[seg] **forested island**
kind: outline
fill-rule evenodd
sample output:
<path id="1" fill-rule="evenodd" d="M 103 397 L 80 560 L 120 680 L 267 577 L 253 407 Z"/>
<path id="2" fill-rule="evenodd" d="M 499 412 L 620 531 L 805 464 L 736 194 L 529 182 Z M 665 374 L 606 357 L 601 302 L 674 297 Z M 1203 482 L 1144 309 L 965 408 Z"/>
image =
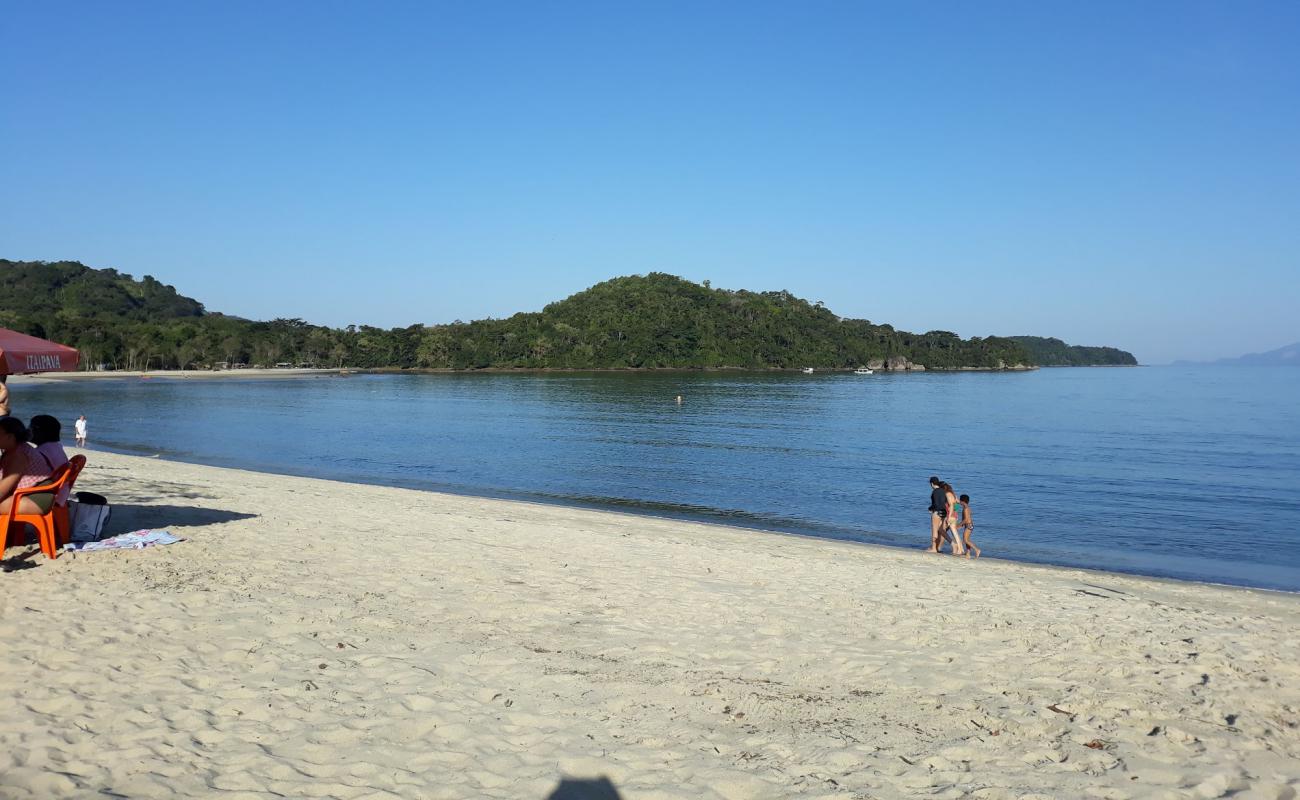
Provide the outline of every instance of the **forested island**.
<path id="1" fill-rule="evenodd" d="M 1136 366 L 1138 362 L 1131 353 L 1112 347 L 1097 347 L 1069 345 L 1057 338 L 1030 336 L 1013 336 L 1008 338 L 1023 345 L 1038 366 Z"/>
<path id="2" fill-rule="evenodd" d="M 505 318 L 385 329 L 363 325 L 336 329 L 292 319 L 254 321 L 207 311 L 201 303 L 146 275 L 141 281 L 112 269 L 94 269 L 77 262 L 22 262 L 0 259 L 0 325 L 79 348 L 84 369 L 208 369 L 242 365 L 471 370 L 479 369 L 802 368 L 844 369 L 862 366 L 900 370 L 947 369 L 1020 369 L 1040 364 L 1032 346 L 1013 337 L 961 338 L 947 330 L 915 334 L 865 320 L 840 318 L 820 303 L 811 303 L 787 293 L 716 289 L 662 273 L 613 278 L 542 309 Z"/>

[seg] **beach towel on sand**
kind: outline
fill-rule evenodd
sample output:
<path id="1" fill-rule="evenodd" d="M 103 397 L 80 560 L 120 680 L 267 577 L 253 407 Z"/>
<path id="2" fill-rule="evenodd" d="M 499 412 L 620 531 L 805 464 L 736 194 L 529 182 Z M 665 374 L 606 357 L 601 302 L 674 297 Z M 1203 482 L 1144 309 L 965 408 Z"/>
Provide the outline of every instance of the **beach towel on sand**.
<path id="1" fill-rule="evenodd" d="M 85 542 L 73 542 L 65 545 L 65 549 L 80 552 L 96 551 L 118 549 L 139 549 L 156 545 L 167 545 L 183 540 L 165 530 L 151 530 L 145 529 L 123 534 L 99 541 Z"/>

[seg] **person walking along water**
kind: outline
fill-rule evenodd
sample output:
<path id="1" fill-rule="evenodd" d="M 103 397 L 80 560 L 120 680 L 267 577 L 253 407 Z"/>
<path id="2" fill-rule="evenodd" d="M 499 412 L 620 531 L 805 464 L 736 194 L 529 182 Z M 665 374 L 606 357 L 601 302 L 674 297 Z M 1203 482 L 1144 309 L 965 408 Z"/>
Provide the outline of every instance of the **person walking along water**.
<path id="1" fill-rule="evenodd" d="M 85 415 L 81 415 L 74 423 L 74 429 L 76 444 L 79 447 L 84 448 L 86 445 L 87 433 L 87 421 Z"/>
<path id="2" fill-rule="evenodd" d="M 962 515 L 963 509 L 952 486 L 945 482 L 940 485 L 944 491 L 947 510 L 945 517 L 946 530 L 945 538 L 949 539 L 952 555 L 964 555 L 965 551 L 958 529 L 958 525 Z"/>
<path id="3" fill-rule="evenodd" d="M 929 510 L 931 517 L 931 545 L 926 552 L 938 553 L 943 533 L 947 511 L 946 492 L 941 488 L 942 483 L 937 475 L 930 478 L 931 496 Z"/>
<path id="4" fill-rule="evenodd" d="M 963 535 L 963 542 L 966 558 L 970 559 L 972 550 L 976 558 L 980 557 L 981 549 L 972 542 L 973 524 L 971 510 L 971 503 L 969 495 L 962 494 L 959 499 L 963 514 L 958 521 L 958 529 Z"/>

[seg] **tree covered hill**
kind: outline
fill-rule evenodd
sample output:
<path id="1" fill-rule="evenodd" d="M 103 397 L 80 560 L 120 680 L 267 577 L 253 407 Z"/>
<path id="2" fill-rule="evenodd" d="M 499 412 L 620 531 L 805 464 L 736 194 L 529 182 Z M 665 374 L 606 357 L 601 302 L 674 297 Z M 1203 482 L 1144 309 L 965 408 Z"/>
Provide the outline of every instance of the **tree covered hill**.
<path id="1" fill-rule="evenodd" d="M 95 270 L 75 262 L 16 262 L 0 259 L 0 314 L 9 320 L 27 317 L 36 320 L 58 316 L 91 319 L 147 321 L 162 318 L 204 316 L 204 307 L 196 301 L 180 295 L 171 287 L 162 284 L 150 276 L 137 281 L 112 269 Z"/>
<path id="2" fill-rule="evenodd" d="M 929 368 L 970 367 L 993 368 L 1030 363 L 1026 352 L 1012 341 L 994 338 L 965 340 L 940 330 L 918 335 L 862 320 L 841 319 L 824 307 L 781 292 L 729 291 L 693 283 L 665 273 L 615 278 L 545 307 L 541 312 L 517 314 L 511 318 L 429 328 L 421 360 L 460 367 L 659 368 L 790 368 L 799 367 L 846 368 L 860 365 L 909 362 Z"/>
<path id="3" fill-rule="evenodd" d="M 205 366 L 222 361 L 243 363 L 253 356 L 271 363 L 302 351 L 297 340 L 310 326 L 292 319 L 263 324 L 206 311 L 201 303 L 146 275 L 141 281 L 112 269 L 93 269 L 77 262 L 20 262 L 0 259 L 0 326 L 78 347 L 83 369 L 93 369 L 102 364 L 115 369 L 186 368 Z"/>
<path id="4" fill-rule="evenodd" d="M 1043 366 L 1135 366 L 1138 362 L 1131 353 L 1111 347 L 1093 347 L 1068 345 L 1060 339 L 1032 336 L 1013 336 L 1008 338 L 1021 344 L 1027 349 L 1036 364 Z"/>
<path id="5" fill-rule="evenodd" d="M 914 334 L 864 320 L 839 318 L 819 303 L 810 303 L 787 293 L 718 290 L 662 273 L 614 278 L 534 312 L 498 319 L 389 329 L 361 326 L 333 329 L 290 318 L 258 322 L 206 311 L 202 304 L 147 276 L 140 280 L 114 270 L 93 269 L 76 262 L 19 262 L 0 259 L 0 325 L 78 347 L 86 369 L 102 364 L 121 369 L 204 368 L 223 362 L 238 364 L 308 363 L 323 366 L 465 369 L 498 368 L 842 368 L 888 364 L 895 368 L 1003 368 L 1036 363 L 1029 349 L 1013 339 L 997 337 L 963 339 L 945 330 Z"/>

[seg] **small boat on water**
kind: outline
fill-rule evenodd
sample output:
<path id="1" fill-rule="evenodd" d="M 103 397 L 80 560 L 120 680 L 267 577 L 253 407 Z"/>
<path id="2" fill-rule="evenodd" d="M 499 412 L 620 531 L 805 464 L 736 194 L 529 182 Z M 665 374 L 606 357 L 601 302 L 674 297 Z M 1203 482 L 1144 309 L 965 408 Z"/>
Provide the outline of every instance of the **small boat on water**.
<path id="1" fill-rule="evenodd" d="M 806 367 L 801 370 L 803 374 L 812 374 L 814 373 L 814 369 L 810 367 Z"/>
<path id="2" fill-rule="evenodd" d="M 855 369 L 853 374 L 858 375 L 869 375 L 873 374 L 873 370 L 865 367 L 860 367 L 862 368 Z"/>

